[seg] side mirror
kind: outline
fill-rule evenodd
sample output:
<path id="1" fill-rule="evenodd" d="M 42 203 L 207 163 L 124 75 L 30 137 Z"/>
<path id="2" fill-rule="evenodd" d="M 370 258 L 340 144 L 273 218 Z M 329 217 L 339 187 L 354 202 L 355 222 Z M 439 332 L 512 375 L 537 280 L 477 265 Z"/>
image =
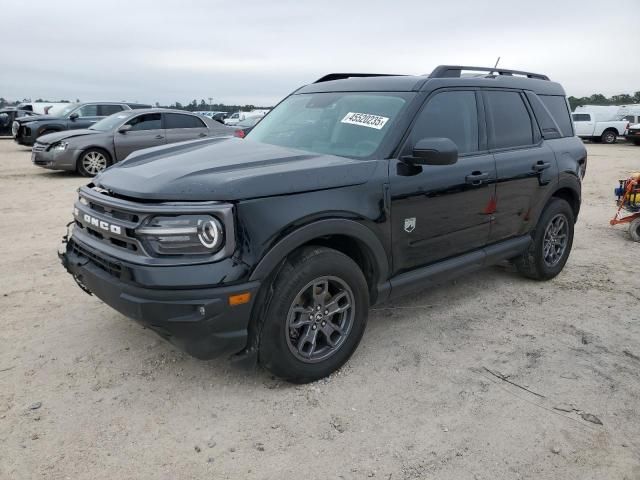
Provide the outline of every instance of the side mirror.
<path id="1" fill-rule="evenodd" d="M 456 144 L 448 138 L 424 138 L 415 143 L 411 157 L 404 157 L 403 160 L 416 165 L 448 165 L 455 164 L 458 159 L 458 150 Z"/>
<path id="2" fill-rule="evenodd" d="M 129 124 L 124 124 L 126 125 L 122 125 L 118 130 L 119 133 L 124 134 L 130 130 L 131 130 L 132 126 Z"/>
<path id="3" fill-rule="evenodd" d="M 78 117 L 79 119 L 79 114 L 76 112 L 72 113 L 69 117 L 69 118 L 71 121 L 75 121 Z"/>

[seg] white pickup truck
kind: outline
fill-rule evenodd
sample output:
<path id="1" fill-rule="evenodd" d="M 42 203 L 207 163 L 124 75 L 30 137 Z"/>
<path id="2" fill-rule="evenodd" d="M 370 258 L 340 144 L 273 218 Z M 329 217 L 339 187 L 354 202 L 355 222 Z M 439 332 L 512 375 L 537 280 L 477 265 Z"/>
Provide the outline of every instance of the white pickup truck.
<path id="1" fill-rule="evenodd" d="M 591 113 L 573 113 L 572 116 L 576 135 L 584 139 L 588 139 L 595 142 L 600 142 L 610 144 L 617 142 L 617 137 L 624 135 L 629 123 L 627 120 L 602 121 L 597 121 Z"/>

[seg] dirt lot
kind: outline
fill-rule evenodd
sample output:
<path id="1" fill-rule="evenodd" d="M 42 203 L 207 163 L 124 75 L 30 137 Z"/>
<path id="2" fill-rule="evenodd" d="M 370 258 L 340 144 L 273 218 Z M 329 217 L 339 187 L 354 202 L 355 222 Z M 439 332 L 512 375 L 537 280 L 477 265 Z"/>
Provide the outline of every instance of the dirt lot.
<path id="1" fill-rule="evenodd" d="M 375 309 L 361 346 L 346 367 L 330 378 L 307 386 L 288 386 L 260 370 L 247 371 L 223 359 L 207 362 L 192 359 L 77 288 L 59 264 L 55 252 L 70 216 L 76 188 L 85 181 L 77 176 L 32 167 L 28 150 L 0 139 L 0 267 L 0 479 L 184 479 L 188 478 L 271 479 L 381 478 L 386 479 L 640 479 L 640 244 L 632 243 L 625 229 L 607 226 L 613 211 L 612 191 L 618 178 L 640 168 L 640 148 L 627 145 L 589 145 L 589 160 L 583 204 L 572 254 L 563 273 L 550 283 L 537 283 L 522 278 L 500 266 Z"/>

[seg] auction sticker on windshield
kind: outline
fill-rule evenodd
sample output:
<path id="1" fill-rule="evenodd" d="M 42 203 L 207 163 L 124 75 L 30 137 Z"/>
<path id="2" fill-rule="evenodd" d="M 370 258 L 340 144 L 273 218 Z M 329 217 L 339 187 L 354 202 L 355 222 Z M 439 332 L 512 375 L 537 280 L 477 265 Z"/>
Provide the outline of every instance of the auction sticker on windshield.
<path id="1" fill-rule="evenodd" d="M 387 117 L 362 113 L 352 112 L 348 112 L 345 116 L 340 122 L 349 124 L 362 126 L 376 129 L 381 130 L 390 118 Z"/>

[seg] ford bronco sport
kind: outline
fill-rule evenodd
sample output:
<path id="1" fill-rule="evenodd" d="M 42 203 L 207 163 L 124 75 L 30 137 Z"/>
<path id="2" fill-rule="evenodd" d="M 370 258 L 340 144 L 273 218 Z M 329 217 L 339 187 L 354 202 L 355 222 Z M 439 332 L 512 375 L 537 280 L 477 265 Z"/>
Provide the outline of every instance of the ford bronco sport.
<path id="1" fill-rule="evenodd" d="M 206 359 L 227 352 L 245 359 L 255 359 L 276 375 L 293 382 L 308 382 L 328 375 L 348 361 L 363 336 L 370 306 L 507 259 L 526 277 L 545 281 L 559 274 L 568 259 L 581 200 L 581 182 L 586 170 L 586 149 L 574 133 L 563 88 L 543 75 L 495 68 L 440 66 L 427 76 L 359 74 L 330 74 L 294 92 L 269 113 L 245 138 L 210 139 L 141 150 L 103 172 L 81 189 L 74 207 L 74 222 L 60 258 L 81 288 L 148 327 L 195 357 Z"/>

